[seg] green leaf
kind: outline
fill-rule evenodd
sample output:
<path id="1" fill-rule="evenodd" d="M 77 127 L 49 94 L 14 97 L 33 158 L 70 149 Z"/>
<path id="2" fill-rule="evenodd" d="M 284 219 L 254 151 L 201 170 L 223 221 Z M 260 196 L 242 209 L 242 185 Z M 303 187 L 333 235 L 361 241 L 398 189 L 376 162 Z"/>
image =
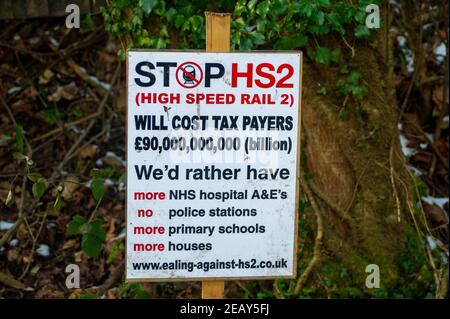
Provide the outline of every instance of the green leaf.
<path id="1" fill-rule="evenodd" d="M 18 152 L 23 153 L 24 149 L 24 141 L 23 128 L 21 125 L 17 124 L 15 127 L 16 137 L 16 148 Z"/>
<path id="2" fill-rule="evenodd" d="M 317 11 L 312 15 L 312 19 L 316 24 L 320 25 L 323 25 L 325 19 L 325 15 L 323 11 Z"/>
<path id="3" fill-rule="evenodd" d="M 37 172 L 34 172 L 27 175 L 27 176 L 29 180 L 35 183 L 36 182 L 41 178 L 42 178 L 42 175 L 41 174 Z"/>
<path id="4" fill-rule="evenodd" d="M 331 53 L 331 61 L 335 62 L 335 63 L 339 62 L 340 56 L 341 53 L 339 48 L 332 50 Z"/>
<path id="5" fill-rule="evenodd" d="M 114 242 L 111 247 L 111 250 L 107 260 L 107 263 L 112 263 L 117 257 L 119 253 L 119 252 L 124 250 L 124 245 L 122 242 L 118 243 L 119 242 Z"/>
<path id="6" fill-rule="evenodd" d="M 254 31 L 250 33 L 249 32 L 249 37 L 255 45 L 260 45 L 264 44 L 265 40 L 264 35 L 261 33 Z"/>
<path id="7" fill-rule="evenodd" d="M 106 232 L 102 225 L 103 221 L 99 219 L 95 219 L 88 224 L 88 228 L 87 232 L 83 235 L 82 240 L 81 247 L 84 252 L 90 257 L 97 258 L 101 252 L 102 244 L 106 236 Z"/>
<path id="8" fill-rule="evenodd" d="M 87 222 L 86 218 L 78 214 L 73 217 L 72 221 L 68 224 L 67 229 L 67 233 L 71 235 L 81 234 L 82 228 Z"/>
<path id="9" fill-rule="evenodd" d="M 360 25 L 358 26 L 357 26 L 354 33 L 357 38 L 362 39 L 368 39 L 370 36 L 370 30 L 364 25 Z"/>
<path id="10" fill-rule="evenodd" d="M 327 88 L 325 86 L 321 86 L 317 91 L 318 94 L 325 95 L 327 94 Z"/>
<path id="11" fill-rule="evenodd" d="M 103 241 L 106 237 L 106 232 L 103 226 L 104 221 L 100 219 L 95 219 L 90 222 L 89 222 L 88 226 L 87 233 L 96 237 L 98 240 Z"/>
<path id="12" fill-rule="evenodd" d="M 361 75 L 360 71 L 356 70 L 353 70 L 350 74 L 347 79 L 347 82 L 350 84 L 357 85 L 359 82 L 359 78 L 360 80 Z"/>
<path id="13" fill-rule="evenodd" d="M 267 14 L 269 12 L 270 6 L 270 2 L 267 0 L 264 1 L 257 5 L 256 9 L 256 13 L 260 16 L 264 18 Z"/>
<path id="14" fill-rule="evenodd" d="M 326 64 L 326 65 L 330 63 L 331 55 L 330 49 L 326 47 L 318 47 L 316 52 L 315 55 L 315 59 L 316 63 L 322 64 Z"/>
<path id="15" fill-rule="evenodd" d="M 276 44 L 275 43 L 275 48 L 279 50 L 286 50 L 295 49 L 303 47 L 307 44 L 308 39 L 306 35 L 302 34 L 293 37 L 285 36 L 280 38 Z"/>
<path id="16" fill-rule="evenodd" d="M 141 6 L 145 13 L 149 14 L 151 10 L 157 6 L 159 1 L 157 0 L 141 0 Z"/>
<path id="17" fill-rule="evenodd" d="M 330 0 L 316 0 L 316 1 L 319 6 L 326 7 L 330 6 Z"/>
<path id="18" fill-rule="evenodd" d="M 103 179 L 98 178 L 94 178 L 91 185 L 92 192 L 94 199 L 98 202 L 103 197 L 105 189 L 104 187 L 104 183 Z"/>
<path id="19" fill-rule="evenodd" d="M 252 42 L 251 39 L 247 38 L 243 39 L 241 39 L 240 46 L 240 50 L 244 51 L 248 51 L 251 50 L 252 46 Z"/>
<path id="20" fill-rule="evenodd" d="M 175 17 L 175 21 L 174 23 L 176 28 L 180 28 L 183 24 L 185 19 L 183 15 L 179 14 Z"/>
<path id="21" fill-rule="evenodd" d="M 58 193 L 54 203 L 53 208 L 58 211 L 60 210 L 62 203 L 61 195 L 62 194 Z"/>
<path id="22" fill-rule="evenodd" d="M 368 89 L 364 86 L 355 86 L 353 87 L 352 88 L 352 93 L 356 98 L 357 99 L 361 101 L 364 100 L 364 99 L 368 93 Z"/>
<path id="23" fill-rule="evenodd" d="M 41 178 L 36 182 L 34 183 L 32 187 L 32 191 L 35 197 L 38 199 L 43 195 L 46 189 L 46 183 L 45 179 Z"/>

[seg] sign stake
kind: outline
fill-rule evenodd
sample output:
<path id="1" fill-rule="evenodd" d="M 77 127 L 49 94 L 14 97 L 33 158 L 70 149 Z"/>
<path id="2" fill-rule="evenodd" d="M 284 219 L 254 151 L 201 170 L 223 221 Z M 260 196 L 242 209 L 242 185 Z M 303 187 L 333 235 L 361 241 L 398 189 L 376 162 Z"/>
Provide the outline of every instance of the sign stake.
<path id="1" fill-rule="evenodd" d="M 227 13 L 223 13 L 205 12 L 206 28 L 206 52 L 230 52 L 230 22 L 231 14 Z M 224 299 L 224 281 L 202 281 L 202 299 Z"/>

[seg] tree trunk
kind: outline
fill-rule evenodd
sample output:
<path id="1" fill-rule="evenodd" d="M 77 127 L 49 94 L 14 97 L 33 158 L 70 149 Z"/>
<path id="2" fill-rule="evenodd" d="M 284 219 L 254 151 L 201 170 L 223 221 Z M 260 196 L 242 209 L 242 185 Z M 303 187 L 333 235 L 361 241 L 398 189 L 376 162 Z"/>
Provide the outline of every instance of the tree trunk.
<path id="1" fill-rule="evenodd" d="M 370 91 L 364 102 L 348 101 L 344 107 L 344 98 L 330 92 L 326 95 L 318 94 L 319 84 L 329 88 L 335 86 L 339 70 L 328 67 L 319 67 L 308 63 L 304 65 L 303 109 L 302 117 L 304 129 L 303 153 L 307 158 L 301 162 L 307 182 L 313 191 L 320 212 L 315 212 L 310 205 L 303 213 L 309 225 L 316 227 L 314 213 L 320 213 L 323 218 L 323 236 L 318 265 L 315 272 L 318 276 L 310 276 L 307 286 L 311 287 L 323 285 L 324 274 L 340 288 L 354 287 L 362 292 L 371 293 L 365 286 L 366 266 L 370 264 L 379 265 L 381 286 L 387 289 L 399 283 L 399 269 L 396 258 L 403 252 L 406 233 L 411 224 L 411 206 L 413 195 L 411 176 L 407 171 L 399 144 L 399 133 L 397 127 L 398 112 L 393 91 L 392 78 L 386 78 L 387 70 L 384 63 L 385 59 L 375 49 L 365 46 L 355 47 L 356 54 L 352 61 L 353 67 L 359 67 L 363 74 L 363 78 Z M 348 112 L 348 117 L 343 120 L 339 114 L 343 106 Z M 300 251 L 308 251 L 307 239 L 300 247 Z M 300 267 L 305 266 L 308 259 L 301 257 Z"/>

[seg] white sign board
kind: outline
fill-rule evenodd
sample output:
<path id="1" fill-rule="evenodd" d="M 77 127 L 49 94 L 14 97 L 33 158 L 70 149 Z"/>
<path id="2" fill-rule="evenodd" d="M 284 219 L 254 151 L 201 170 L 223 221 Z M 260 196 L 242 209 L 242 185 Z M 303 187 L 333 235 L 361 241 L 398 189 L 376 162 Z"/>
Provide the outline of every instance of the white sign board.
<path id="1" fill-rule="evenodd" d="M 127 178 L 127 266 L 126 277 L 128 281 L 252 278 L 291 278 L 296 276 L 296 247 L 298 187 L 298 158 L 301 75 L 301 52 L 219 53 L 159 51 L 128 51 Z"/>

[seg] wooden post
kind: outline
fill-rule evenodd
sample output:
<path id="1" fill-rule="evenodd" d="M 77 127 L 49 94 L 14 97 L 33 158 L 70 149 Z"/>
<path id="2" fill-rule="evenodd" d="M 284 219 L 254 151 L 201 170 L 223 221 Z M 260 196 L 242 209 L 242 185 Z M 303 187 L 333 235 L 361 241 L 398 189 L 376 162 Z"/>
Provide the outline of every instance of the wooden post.
<path id="1" fill-rule="evenodd" d="M 205 12 L 206 26 L 206 52 L 230 52 L 230 19 L 231 15 L 227 13 L 223 13 Z M 224 281 L 218 280 L 212 281 L 202 281 L 202 299 L 224 299 Z"/>

